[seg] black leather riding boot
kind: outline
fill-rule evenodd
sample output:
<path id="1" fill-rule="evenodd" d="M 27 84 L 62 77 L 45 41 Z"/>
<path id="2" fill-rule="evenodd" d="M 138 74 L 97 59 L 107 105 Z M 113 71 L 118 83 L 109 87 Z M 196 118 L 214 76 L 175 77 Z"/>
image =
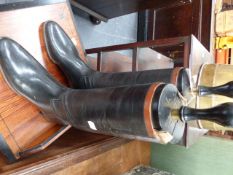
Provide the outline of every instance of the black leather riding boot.
<path id="1" fill-rule="evenodd" d="M 119 88 L 108 88 L 83 91 L 85 90 L 69 90 L 62 94 L 52 103 L 55 110 L 60 108 L 59 113 L 61 113 L 61 108 L 64 115 L 63 120 L 75 127 L 86 131 L 124 137 L 129 138 L 133 138 L 148 141 L 154 141 L 164 143 L 168 141 L 172 143 L 177 143 L 182 138 L 185 124 L 180 120 L 173 120 L 171 117 L 171 109 L 178 109 L 182 104 L 175 86 L 170 84 L 167 85 L 158 83 L 157 84 L 117 87 Z"/>
<path id="2" fill-rule="evenodd" d="M 80 58 L 75 46 L 71 40 L 62 28 L 56 23 L 52 21 L 44 22 L 44 38 L 47 51 L 50 57 L 54 63 L 58 65 L 67 77 L 70 84 L 73 88 L 85 89 L 92 88 L 111 87 L 120 86 L 140 84 L 144 84 L 158 82 L 162 82 L 175 84 L 180 92 L 184 94 L 184 92 L 189 90 L 190 84 L 189 77 L 186 69 L 184 68 L 169 69 L 153 70 L 134 72 L 112 73 L 103 73 L 90 69 Z"/>
<path id="3" fill-rule="evenodd" d="M 14 91 L 23 96 L 39 107 L 46 117 L 51 119 L 55 119 L 64 124 L 70 124 L 76 128 L 92 132 L 119 136 L 129 138 L 134 138 L 151 141 L 161 142 L 165 143 L 169 141 L 176 144 L 181 138 L 184 131 L 184 123 L 179 120 L 173 120 L 171 117 L 171 109 L 178 109 L 182 106 L 180 97 L 179 99 L 177 88 L 172 84 L 167 85 L 158 83 L 154 84 L 108 88 L 103 88 L 83 90 L 75 90 L 64 87 L 51 77 L 45 69 L 25 50 L 18 44 L 12 40 L 7 38 L 2 38 L 0 41 L 0 62 L 1 70 L 7 82 Z"/>

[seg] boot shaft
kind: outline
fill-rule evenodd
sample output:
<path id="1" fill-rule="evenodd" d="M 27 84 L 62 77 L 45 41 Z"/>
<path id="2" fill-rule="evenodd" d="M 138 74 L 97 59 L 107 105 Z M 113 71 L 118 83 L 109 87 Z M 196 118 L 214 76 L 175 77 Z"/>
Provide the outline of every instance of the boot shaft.
<path id="1" fill-rule="evenodd" d="M 129 87 L 108 88 L 102 89 L 78 90 L 72 90 L 70 89 L 64 93 L 58 98 L 57 103 L 54 107 L 54 111 L 61 117 L 60 120 L 77 128 L 91 132 L 103 134 L 119 136 L 129 138 L 135 138 L 143 140 L 158 142 L 163 142 L 163 138 L 160 138 L 160 132 L 169 133 L 173 138 L 172 142 L 178 142 L 183 135 L 184 129 L 184 123 L 180 121 L 175 121 L 171 119 L 170 112 L 172 108 L 178 109 L 182 104 L 181 100 L 178 96 L 178 91 L 174 85 L 168 85 L 157 83 L 158 84 L 146 85 L 141 85 Z"/>

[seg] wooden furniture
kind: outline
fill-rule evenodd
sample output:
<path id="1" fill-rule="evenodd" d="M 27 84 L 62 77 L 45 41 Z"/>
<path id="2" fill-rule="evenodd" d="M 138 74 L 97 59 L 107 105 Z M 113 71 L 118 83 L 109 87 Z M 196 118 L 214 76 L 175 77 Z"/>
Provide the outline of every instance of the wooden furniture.
<path id="1" fill-rule="evenodd" d="M 140 164 L 149 165 L 150 157 L 150 144 L 145 142 L 133 141 L 118 138 L 78 131 L 72 128 L 49 147 L 38 154 L 36 154 L 17 162 L 13 164 L 7 164 L 3 156 L 0 157 L 0 174 L 25 174 L 29 175 L 31 174 L 35 175 L 48 174 L 60 175 L 65 174 L 102 174 L 104 175 L 121 174 Z"/>
<path id="2" fill-rule="evenodd" d="M 105 21 L 105 22 L 109 19 L 120 16 L 135 12 L 141 11 L 147 9 L 158 9 L 164 7 L 172 6 L 185 3 L 186 2 L 190 2 L 190 0 L 181 0 L 183 1 L 177 0 L 116 0 L 71 0 L 71 4 L 76 8 L 80 9 L 86 12 L 100 20 Z"/>
<path id="3" fill-rule="evenodd" d="M 162 48 L 172 46 L 181 46 L 183 49 L 183 53 L 182 58 L 178 58 L 178 59 L 173 61 L 175 61 L 175 67 L 180 62 L 182 66 L 188 67 L 189 65 L 189 57 L 190 49 L 191 37 L 188 36 L 186 37 L 169 38 L 165 39 L 151 40 L 149 41 L 132 43 L 126 44 L 116 45 L 104 47 L 96 48 L 86 49 L 86 53 L 88 54 L 92 54 L 96 53 L 97 55 L 97 70 L 101 70 L 101 64 L 102 59 L 101 57 L 104 52 L 111 52 L 115 51 L 132 49 L 134 53 L 132 59 L 133 61 L 132 66 L 132 70 L 136 70 L 137 71 L 138 64 L 137 59 L 137 55 L 136 53 L 138 48 L 143 48 L 148 47 L 155 50 L 161 50 L 157 48 Z M 166 55 L 170 57 L 170 55 L 164 54 Z"/>
<path id="4" fill-rule="evenodd" d="M 212 0 L 192 0 L 192 3 L 184 3 L 181 5 L 166 7 L 160 9 L 150 10 L 144 13 L 140 13 L 141 17 L 138 18 L 143 21 L 139 21 L 139 37 L 140 41 L 145 40 L 153 40 L 169 38 L 174 37 L 180 37 L 189 35 L 193 34 L 206 48 L 208 51 L 210 48 L 210 39 L 212 6 Z"/>
<path id="5" fill-rule="evenodd" d="M 103 69 L 102 65 L 105 64 L 101 61 L 103 60 L 108 63 L 106 67 L 111 67 L 113 61 L 108 59 L 108 60 L 102 58 L 102 54 L 106 52 L 111 52 L 125 50 L 133 50 L 132 59 L 132 70 L 137 71 L 138 69 L 138 55 L 137 53 L 139 48 L 150 48 L 159 52 L 173 59 L 174 59 L 174 66 L 181 66 L 186 67 L 191 69 L 192 76 L 194 80 L 194 83 L 196 83 L 198 73 L 202 64 L 205 63 L 213 63 L 213 57 L 193 35 L 188 36 L 180 37 L 153 40 L 142 42 L 133 43 L 118 45 L 104 47 L 88 49 L 86 51 L 87 54 L 97 54 L 97 70 L 101 70 Z M 181 51 L 173 55 L 173 50 L 179 48 Z M 152 65 L 156 63 L 150 62 L 146 63 Z M 117 62 L 114 62 L 114 66 L 116 66 Z M 154 65 L 159 69 L 159 65 Z M 91 58 L 88 60 L 92 61 Z"/>

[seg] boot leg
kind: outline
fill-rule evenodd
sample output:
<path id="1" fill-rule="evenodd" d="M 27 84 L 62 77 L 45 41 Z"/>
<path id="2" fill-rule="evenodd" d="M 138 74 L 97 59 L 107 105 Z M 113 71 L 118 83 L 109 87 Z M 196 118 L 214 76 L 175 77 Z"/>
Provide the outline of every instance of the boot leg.
<path id="1" fill-rule="evenodd" d="M 54 110 L 58 115 L 63 114 L 62 120 L 78 129 L 96 133 L 111 135 L 129 138 L 134 138 L 142 140 L 147 140 L 157 142 L 164 142 L 164 138 L 159 137 L 161 132 L 170 134 L 173 138 L 170 142 L 177 143 L 183 135 L 184 129 L 184 122 L 173 120 L 171 117 L 171 109 L 179 109 L 182 104 L 181 100 L 177 95 L 178 93 L 175 85 L 155 84 L 150 85 L 141 85 L 130 87 L 109 88 L 90 90 L 72 90 L 70 89 L 61 95 L 53 104 Z"/>
<path id="2" fill-rule="evenodd" d="M 187 94 L 190 90 L 190 80 L 189 75 L 186 68 L 178 67 L 177 68 L 171 69 L 162 69 L 143 71 L 134 72 L 112 73 L 106 73 L 96 72 L 96 73 L 89 76 L 88 79 L 86 76 L 84 82 L 85 82 L 86 88 L 99 88 L 103 87 L 122 86 L 130 85 L 145 84 L 149 84 L 157 82 L 171 83 L 177 86 L 177 87 L 179 91 L 183 95 Z"/>
<path id="3" fill-rule="evenodd" d="M 110 73 L 104 73 L 92 70 L 88 65 L 83 62 L 79 56 L 78 52 L 75 46 L 69 37 L 63 29 L 56 23 L 52 21 L 44 22 L 44 39 L 48 54 L 55 64 L 57 64 L 66 76 L 70 84 L 74 88 L 85 89 L 121 86 L 141 84 L 145 84 L 157 82 L 172 83 L 176 85 L 181 93 L 185 94 L 187 90 L 188 92 L 190 87 L 190 83 L 188 74 L 184 68 L 169 69 L 153 70 L 134 72 Z"/>

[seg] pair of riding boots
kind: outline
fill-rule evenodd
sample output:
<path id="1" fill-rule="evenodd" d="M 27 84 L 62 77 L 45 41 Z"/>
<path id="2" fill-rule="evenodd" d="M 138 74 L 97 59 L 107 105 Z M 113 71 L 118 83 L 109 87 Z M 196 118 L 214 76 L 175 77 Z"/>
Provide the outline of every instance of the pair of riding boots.
<path id="1" fill-rule="evenodd" d="M 171 116 L 171 110 L 183 110 L 183 102 L 180 93 L 184 94 L 189 90 L 190 86 L 189 77 L 186 69 L 182 68 L 141 71 L 137 72 L 103 73 L 90 69 L 80 58 L 76 48 L 69 37 L 59 25 L 51 20 L 43 24 L 43 34 L 48 54 L 51 59 L 64 73 L 72 88 L 65 87 L 53 78 L 21 45 L 9 38 L 0 38 L 0 65 L 2 73 L 9 86 L 17 93 L 23 96 L 39 107 L 45 117 L 59 122 L 66 125 L 71 125 L 76 128 L 91 132 L 150 141 L 164 143 L 170 142 L 175 143 L 179 142 L 183 135 L 185 123 L 180 120 L 174 120 Z"/>

